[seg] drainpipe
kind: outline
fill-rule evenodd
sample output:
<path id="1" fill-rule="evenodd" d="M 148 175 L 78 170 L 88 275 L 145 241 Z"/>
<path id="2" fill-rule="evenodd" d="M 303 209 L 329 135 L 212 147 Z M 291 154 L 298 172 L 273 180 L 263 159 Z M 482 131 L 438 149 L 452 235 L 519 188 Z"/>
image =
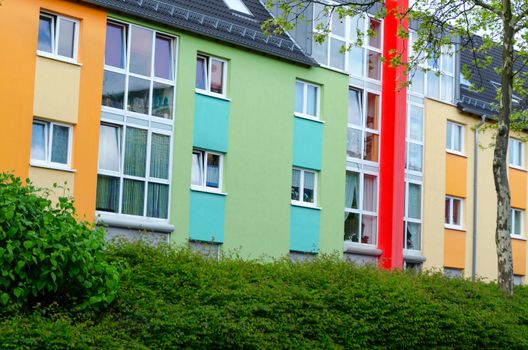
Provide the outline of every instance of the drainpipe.
<path id="1" fill-rule="evenodd" d="M 478 138 L 479 129 L 483 126 L 486 120 L 486 115 L 481 116 L 481 121 L 476 127 L 474 133 L 474 165 L 473 188 L 473 228 L 472 251 L 472 281 L 475 281 L 476 277 L 476 256 L 477 250 L 476 246 L 477 234 L 477 200 L 478 194 L 477 190 L 478 180 L 478 149 L 479 145 Z"/>

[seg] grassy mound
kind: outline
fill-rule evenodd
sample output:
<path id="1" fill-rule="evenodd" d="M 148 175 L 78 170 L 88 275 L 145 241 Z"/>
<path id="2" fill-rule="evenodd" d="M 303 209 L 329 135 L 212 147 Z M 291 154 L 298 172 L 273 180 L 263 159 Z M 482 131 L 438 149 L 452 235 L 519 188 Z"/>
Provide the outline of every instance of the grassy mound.
<path id="1" fill-rule="evenodd" d="M 395 272 L 391 273 L 370 268 L 359 268 L 332 258 L 324 258 L 312 263 L 293 264 L 286 260 L 273 263 L 248 262 L 237 259 L 227 259 L 219 262 L 205 259 L 182 250 L 156 249 L 140 245 L 126 245 L 108 251 L 108 261 L 128 267 L 123 273 L 118 296 L 109 309 L 98 314 L 78 313 L 68 310 L 50 307 L 21 315 L 5 315 L 0 318 L 0 348 L 91 348 L 134 349 L 157 348 L 226 349 L 233 348 L 256 349 L 289 348 L 293 349 L 408 348 L 528 348 L 528 288 L 516 288 L 514 298 L 504 298 L 494 285 L 447 279 L 439 275 L 419 275 Z"/>

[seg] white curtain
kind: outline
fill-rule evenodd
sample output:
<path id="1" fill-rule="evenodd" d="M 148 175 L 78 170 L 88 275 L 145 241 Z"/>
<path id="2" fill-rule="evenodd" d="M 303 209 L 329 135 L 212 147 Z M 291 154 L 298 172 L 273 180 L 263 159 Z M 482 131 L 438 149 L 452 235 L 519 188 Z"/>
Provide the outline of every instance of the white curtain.
<path id="1" fill-rule="evenodd" d="M 192 156 L 192 166 L 191 179 L 191 183 L 194 185 L 202 186 L 203 185 L 202 180 L 202 154 L 198 153 L 193 153 Z"/>
<path id="2" fill-rule="evenodd" d="M 364 175 L 363 192 L 363 209 L 367 211 L 373 212 L 377 212 L 377 180 L 376 176 L 370 175 Z"/>

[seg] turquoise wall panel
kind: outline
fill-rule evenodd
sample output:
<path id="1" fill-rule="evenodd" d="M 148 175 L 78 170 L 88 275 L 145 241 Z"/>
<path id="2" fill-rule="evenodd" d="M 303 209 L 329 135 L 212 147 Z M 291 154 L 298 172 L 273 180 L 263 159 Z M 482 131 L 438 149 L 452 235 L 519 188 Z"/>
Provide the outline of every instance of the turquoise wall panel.
<path id="1" fill-rule="evenodd" d="M 196 93 L 195 98 L 194 133 L 193 146 L 204 149 L 226 153 L 228 145 L 228 127 L 229 101 L 224 100 Z"/>
<path id="2" fill-rule="evenodd" d="M 189 238 L 192 240 L 208 241 L 210 242 L 223 243 L 224 237 L 224 223 L 225 201 L 225 196 L 223 195 L 197 191 L 191 191 L 190 200 L 190 211 Z"/>
<path id="3" fill-rule="evenodd" d="M 322 157 L 322 144 L 323 124 L 319 122 L 309 120 L 304 118 L 294 117 L 294 134 L 293 157 L 293 165 L 295 166 L 312 169 L 319 170 L 321 169 Z"/>
<path id="4" fill-rule="evenodd" d="M 315 253 L 319 252 L 320 220 L 320 210 L 316 209 L 301 207 L 291 205 L 290 226 L 290 250 L 302 252 L 310 252 Z"/>

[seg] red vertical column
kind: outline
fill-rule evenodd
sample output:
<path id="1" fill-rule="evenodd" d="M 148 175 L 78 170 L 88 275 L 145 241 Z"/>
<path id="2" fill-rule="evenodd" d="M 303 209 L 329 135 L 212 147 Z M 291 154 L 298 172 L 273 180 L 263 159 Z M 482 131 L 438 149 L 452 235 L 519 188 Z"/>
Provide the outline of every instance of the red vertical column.
<path id="1" fill-rule="evenodd" d="M 403 229 L 404 207 L 404 186 L 406 111 L 406 89 L 402 86 L 406 79 L 403 66 L 392 67 L 389 62 L 391 57 L 396 53 L 403 53 L 406 60 L 406 40 L 397 36 L 400 26 L 408 26 L 402 20 L 397 18 L 397 14 L 405 11 L 408 7 L 408 0 L 388 0 L 386 3 L 387 15 L 384 20 L 384 41 L 383 55 L 385 59 L 382 78 L 382 116 L 381 131 L 380 174 L 379 222 L 378 247 L 383 251 L 380 260 L 380 266 L 387 269 L 402 268 L 403 262 Z"/>

